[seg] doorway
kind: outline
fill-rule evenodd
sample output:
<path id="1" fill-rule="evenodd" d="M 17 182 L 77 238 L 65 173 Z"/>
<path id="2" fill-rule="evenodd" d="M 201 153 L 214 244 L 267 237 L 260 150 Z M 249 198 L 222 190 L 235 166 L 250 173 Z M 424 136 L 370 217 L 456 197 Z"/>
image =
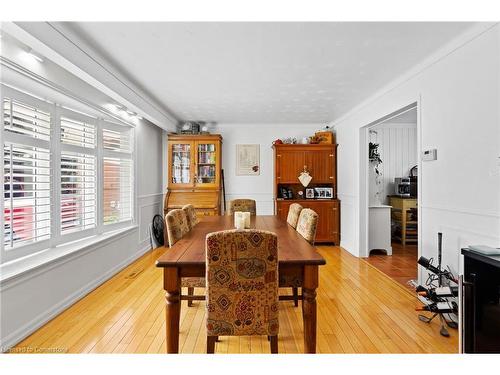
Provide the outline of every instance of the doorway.
<path id="1" fill-rule="evenodd" d="M 367 126 L 364 130 L 367 152 L 364 160 L 366 172 L 364 185 L 366 189 L 366 261 L 403 286 L 411 288 L 411 282 L 418 279 L 419 233 L 418 186 L 419 146 L 418 105 L 414 103 Z"/>

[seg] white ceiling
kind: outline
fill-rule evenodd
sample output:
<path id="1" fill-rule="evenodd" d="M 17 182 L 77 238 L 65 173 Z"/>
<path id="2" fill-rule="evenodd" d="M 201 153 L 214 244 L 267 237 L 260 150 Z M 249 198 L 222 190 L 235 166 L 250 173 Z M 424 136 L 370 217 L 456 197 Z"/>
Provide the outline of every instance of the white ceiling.
<path id="1" fill-rule="evenodd" d="M 365 22 L 347 23 L 338 22 L 322 23 L 145 23 L 78 22 L 70 25 L 74 30 L 94 45 L 96 50 L 181 120 L 200 120 L 224 123 L 281 123 L 326 122 L 334 120 L 421 61 L 472 25 L 471 23 L 369 23 Z"/>

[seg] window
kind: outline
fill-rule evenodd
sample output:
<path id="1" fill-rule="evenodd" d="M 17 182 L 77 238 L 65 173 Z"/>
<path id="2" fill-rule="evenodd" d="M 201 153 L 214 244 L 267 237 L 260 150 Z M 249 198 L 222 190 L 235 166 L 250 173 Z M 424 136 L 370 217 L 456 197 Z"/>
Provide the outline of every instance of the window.
<path id="1" fill-rule="evenodd" d="M 4 138 L 3 148 L 4 180 L 4 213 L 3 217 L 4 241 L 4 248 L 8 250 L 23 245 L 31 244 L 49 239 L 51 235 L 51 207 L 50 184 L 51 167 L 50 162 L 50 146 L 51 116 L 46 104 L 35 100 L 27 96 L 21 96 L 22 101 L 8 96 L 3 99 Z"/>
<path id="2" fill-rule="evenodd" d="M 95 119 L 64 110 L 60 122 L 60 138 L 61 142 L 60 171 L 60 227 L 62 235 L 69 233 L 94 229 L 97 224 L 97 205 L 96 186 L 97 174 L 95 153 L 96 147 L 96 136 Z"/>
<path id="3" fill-rule="evenodd" d="M 3 127 L 0 131 L 3 152 L 0 156 L 4 166 L 4 177 L 1 225 L 3 241 L 1 249 L 2 261 L 7 261 L 57 245 L 131 224 L 134 219 L 134 156 L 133 127 L 84 114 L 36 98 L 1 84 L 2 96 Z"/>
<path id="4" fill-rule="evenodd" d="M 5 245 L 7 249 L 23 244 L 49 239 L 50 235 L 50 213 L 51 209 L 50 188 L 50 154 L 48 149 L 34 147 L 8 142 L 4 142 L 4 211 Z"/>
<path id="5" fill-rule="evenodd" d="M 125 131 L 121 129 L 117 128 L 112 129 L 112 124 L 105 124 L 103 131 L 103 147 L 104 151 L 103 172 L 104 177 L 103 182 L 103 201 L 104 217 L 103 221 L 105 225 L 130 220 L 132 219 L 133 211 L 133 185 L 132 172 L 133 168 L 132 159 L 132 143 L 130 131 Z"/>

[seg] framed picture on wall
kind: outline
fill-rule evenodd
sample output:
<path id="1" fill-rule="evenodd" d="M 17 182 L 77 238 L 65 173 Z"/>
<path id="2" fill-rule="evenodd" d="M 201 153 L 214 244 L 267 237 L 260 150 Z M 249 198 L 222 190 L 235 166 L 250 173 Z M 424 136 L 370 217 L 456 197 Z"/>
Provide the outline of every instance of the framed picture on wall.
<path id="1" fill-rule="evenodd" d="M 243 176 L 251 176 L 260 175 L 260 144 L 237 144 L 236 147 L 236 175 Z"/>

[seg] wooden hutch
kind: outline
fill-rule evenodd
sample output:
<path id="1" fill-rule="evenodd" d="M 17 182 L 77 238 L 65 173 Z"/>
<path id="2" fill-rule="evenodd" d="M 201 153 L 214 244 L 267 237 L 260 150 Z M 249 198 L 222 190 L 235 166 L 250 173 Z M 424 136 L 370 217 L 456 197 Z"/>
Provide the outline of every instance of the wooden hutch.
<path id="1" fill-rule="evenodd" d="M 305 208 L 309 208 L 318 213 L 319 219 L 316 237 L 316 243 L 340 243 L 340 202 L 336 199 L 337 189 L 336 155 L 337 149 L 337 144 L 277 144 L 273 146 L 275 169 L 274 184 L 275 214 L 286 220 L 289 207 L 292 203 L 298 203 Z M 333 188 L 332 198 L 321 198 L 317 194 L 315 198 L 306 199 L 306 190 L 298 180 L 299 175 L 306 169 L 312 178 L 307 188 Z M 291 192 L 292 198 L 282 193 L 283 189 Z"/>
<path id="2" fill-rule="evenodd" d="M 168 134 L 168 181 L 167 192 L 164 202 L 164 214 L 172 209 L 179 208 L 186 204 L 193 204 L 199 216 L 207 216 L 220 215 L 221 179 L 221 156 L 222 136 L 214 134 L 195 135 Z"/>

